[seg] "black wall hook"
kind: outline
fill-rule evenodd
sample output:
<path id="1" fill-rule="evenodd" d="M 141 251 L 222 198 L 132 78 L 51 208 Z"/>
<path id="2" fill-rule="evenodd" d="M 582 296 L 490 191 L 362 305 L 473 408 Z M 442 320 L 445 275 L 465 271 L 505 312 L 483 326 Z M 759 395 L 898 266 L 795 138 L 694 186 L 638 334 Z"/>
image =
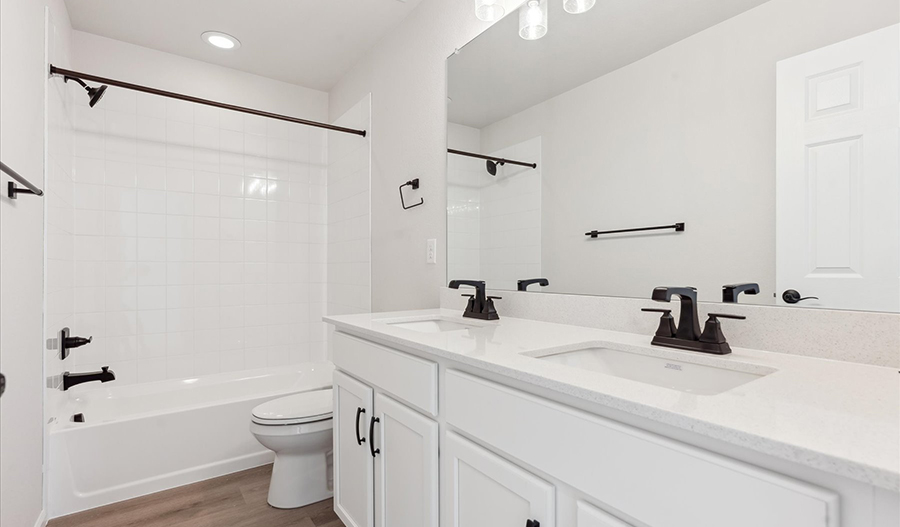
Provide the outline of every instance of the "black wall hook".
<path id="1" fill-rule="evenodd" d="M 412 187 L 413 190 L 417 190 L 419 187 L 419 179 L 417 178 L 400 185 L 399 189 L 401 200 L 401 204 L 404 210 L 407 210 L 424 204 L 424 199 L 420 197 L 420 202 L 406 207 L 403 192 L 403 187 L 408 186 Z"/>

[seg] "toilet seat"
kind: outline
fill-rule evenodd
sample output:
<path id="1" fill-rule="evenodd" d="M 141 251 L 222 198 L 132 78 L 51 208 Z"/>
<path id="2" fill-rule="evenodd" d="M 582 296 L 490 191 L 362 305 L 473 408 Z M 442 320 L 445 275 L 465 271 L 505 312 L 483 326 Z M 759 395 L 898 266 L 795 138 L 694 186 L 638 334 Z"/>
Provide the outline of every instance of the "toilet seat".
<path id="1" fill-rule="evenodd" d="M 269 426 L 283 426 L 304 424 L 328 420 L 332 419 L 333 399 L 332 388 L 327 389 L 300 393 L 280 398 L 261 404 L 252 410 L 252 422 L 258 425 Z"/>

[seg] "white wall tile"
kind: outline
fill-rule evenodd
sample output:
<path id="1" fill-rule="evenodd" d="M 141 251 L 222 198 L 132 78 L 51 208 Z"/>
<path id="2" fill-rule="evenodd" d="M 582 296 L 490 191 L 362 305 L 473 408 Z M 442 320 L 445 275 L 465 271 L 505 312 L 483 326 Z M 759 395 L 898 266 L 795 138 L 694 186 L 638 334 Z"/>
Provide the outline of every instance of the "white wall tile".
<path id="1" fill-rule="evenodd" d="M 70 324 L 81 332 L 98 336 L 91 354 L 83 354 L 81 365 L 115 365 L 118 380 L 140 383 L 310 360 L 313 349 L 322 350 L 323 331 L 311 331 L 310 321 L 323 313 L 325 298 L 327 223 L 327 142 L 323 133 L 312 134 L 304 127 L 148 95 L 112 90 L 101 107 L 88 111 L 73 106 L 72 119 L 77 130 L 71 134 L 70 193 L 54 221 L 69 228 L 69 238 L 48 238 L 48 254 L 70 255 L 69 272 L 55 271 L 53 282 L 79 284 L 68 293 Z M 317 282 L 316 307 L 309 309 L 310 282 Z M 368 172 L 364 183 L 357 182 L 354 188 L 368 189 Z"/>

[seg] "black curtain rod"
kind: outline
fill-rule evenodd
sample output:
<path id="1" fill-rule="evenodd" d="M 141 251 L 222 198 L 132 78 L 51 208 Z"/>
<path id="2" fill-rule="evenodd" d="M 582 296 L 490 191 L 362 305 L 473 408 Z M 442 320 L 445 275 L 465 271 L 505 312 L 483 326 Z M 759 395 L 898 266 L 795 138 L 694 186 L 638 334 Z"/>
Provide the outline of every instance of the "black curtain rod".
<path id="1" fill-rule="evenodd" d="M 471 157 L 503 163 L 521 166 L 529 167 L 533 169 L 537 169 L 537 164 L 511 160 L 508 159 L 485 155 L 448 148 L 448 153 L 453 154 Z"/>
<path id="2" fill-rule="evenodd" d="M 337 126 L 325 123 L 292 117 L 234 105 L 148 87 L 61 68 L 51 65 L 50 70 L 51 74 L 109 85 L 127 89 L 214 107 L 260 116 L 344 133 L 366 136 L 366 131 Z"/>

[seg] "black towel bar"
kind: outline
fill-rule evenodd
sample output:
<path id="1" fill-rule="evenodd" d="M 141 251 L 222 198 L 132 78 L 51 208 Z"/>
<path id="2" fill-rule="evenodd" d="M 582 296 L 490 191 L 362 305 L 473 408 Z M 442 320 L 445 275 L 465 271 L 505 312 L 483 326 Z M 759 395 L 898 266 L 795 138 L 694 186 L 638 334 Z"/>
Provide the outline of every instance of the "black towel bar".
<path id="1" fill-rule="evenodd" d="M 42 197 L 43 191 L 34 185 L 15 171 L 0 161 L 0 170 L 6 173 L 15 180 L 22 184 L 25 188 L 18 187 L 15 182 L 9 182 L 7 187 L 8 189 L 8 197 L 11 199 L 17 199 L 18 193 L 31 194 Z"/>
<path id="2" fill-rule="evenodd" d="M 645 231 L 673 229 L 677 232 L 681 232 L 685 230 L 685 223 L 676 223 L 672 225 L 639 228 L 601 231 L 596 231 L 596 230 L 585 233 L 586 236 L 590 236 L 592 238 L 596 238 L 600 235 L 611 234 L 635 232 Z"/>

